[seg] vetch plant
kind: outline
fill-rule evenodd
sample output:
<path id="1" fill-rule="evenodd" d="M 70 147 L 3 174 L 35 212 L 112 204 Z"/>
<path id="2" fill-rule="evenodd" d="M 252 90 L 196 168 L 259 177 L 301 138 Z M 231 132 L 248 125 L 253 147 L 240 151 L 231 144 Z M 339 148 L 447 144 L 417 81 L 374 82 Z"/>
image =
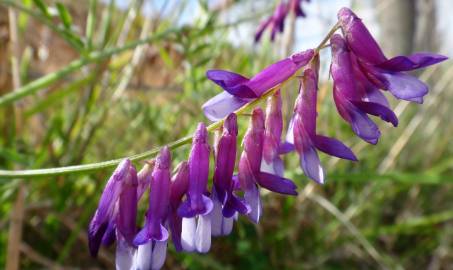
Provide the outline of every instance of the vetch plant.
<path id="1" fill-rule="evenodd" d="M 356 135 L 368 143 L 376 144 L 381 134 L 377 126 L 367 115 L 375 115 L 397 127 L 398 121 L 382 91 L 389 91 L 395 98 L 421 103 L 429 88 L 422 82 L 405 72 L 429 66 L 446 60 L 446 56 L 430 53 L 417 53 L 410 56 L 399 56 L 388 59 L 362 22 L 351 10 L 344 8 L 338 12 L 338 21 L 318 47 L 294 54 L 267 67 L 250 78 L 230 71 L 220 70 L 209 70 L 206 77 L 225 90 L 202 105 L 207 118 L 215 122 L 208 126 L 200 122 L 194 135 L 186 137 L 162 147 L 124 159 L 84 165 L 50 169 L 19 171 L 0 171 L 2 177 L 31 177 L 47 175 L 54 175 L 96 170 L 119 165 L 107 182 L 88 230 L 90 253 L 96 257 L 101 245 L 109 245 L 116 241 L 116 269 L 160 269 L 165 261 L 168 240 L 171 239 L 177 251 L 206 253 L 210 250 L 212 236 L 228 235 L 232 231 L 234 222 L 242 215 L 257 223 L 262 215 L 260 188 L 286 195 L 297 195 L 297 187 L 292 180 L 285 178 L 282 157 L 295 150 L 299 156 L 300 166 L 308 178 L 320 184 L 326 183 L 325 174 L 318 155 L 318 150 L 332 156 L 355 161 L 357 157 L 346 145 L 335 139 L 318 134 L 316 127 L 320 50 L 330 47 L 332 54 L 331 73 L 333 80 L 333 98 L 340 116 L 349 124 Z M 293 114 L 284 138 L 281 95 L 284 84 L 291 80 L 299 81 L 298 95 Z M 289 5 L 282 1 L 272 19 L 273 28 L 282 29 L 284 18 L 290 8 L 297 15 L 303 15 L 298 1 L 291 1 Z M 171 150 L 190 143 L 192 147 L 188 160 L 180 163 L 172 176 Z M 242 142 L 242 149 L 238 163 L 238 128 L 237 116 L 250 115 L 250 123 Z M 145 224 L 139 230 L 136 223 L 138 203 L 145 192 L 149 193 L 148 209 L 145 216 Z M 143 160 L 153 156 L 138 173 L 132 161 Z M 209 132 L 217 132 L 213 147 L 209 144 Z M 211 190 L 209 186 L 209 170 L 212 163 L 214 167 Z M 266 99 L 267 103 L 266 113 L 257 105 Z M 342 34 L 335 34 L 341 28 Z M 214 162 L 210 162 L 212 152 Z"/>

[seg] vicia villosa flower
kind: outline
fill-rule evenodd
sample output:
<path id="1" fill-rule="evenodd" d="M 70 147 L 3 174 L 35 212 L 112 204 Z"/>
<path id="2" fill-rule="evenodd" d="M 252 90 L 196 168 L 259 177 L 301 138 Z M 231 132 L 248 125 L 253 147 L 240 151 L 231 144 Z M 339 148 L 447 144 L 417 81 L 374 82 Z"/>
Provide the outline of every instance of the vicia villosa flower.
<path id="1" fill-rule="evenodd" d="M 335 34 L 336 25 L 317 49 L 310 49 L 293 55 L 268 66 L 249 79 L 239 74 L 223 70 L 209 70 L 205 75 L 225 91 L 203 104 L 203 110 L 208 119 L 216 122 L 207 127 L 200 122 L 193 136 L 170 144 L 174 148 L 192 140 L 192 146 L 188 160 L 180 162 L 171 178 L 172 163 L 170 149 L 163 146 L 155 159 L 148 161 L 138 173 L 129 159 L 122 160 L 107 182 L 100 199 L 98 207 L 90 223 L 88 232 L 90 253 L 96 257 L 101 245 L 109 245 L 116 241 L 116 269 L 161 269 L 166 257 L 169 234 L 177 251 L 206 253 L 211 248 L 211 236 L 229 235 L 232 231 L 234 221 L 244 215 L 257 224 L 262 216 L 260 188 L 287 195 L 297 195 L 297 186 L 290 180 L 284 177 L 284 156 L 298 158 L 287 154 L 296 150 L 302 170 L 307 177 L 320 184 L 326 182 L 326 173 L 321 165 L 318 150 L 331 156 L 356 161 L 356 156 L 346 145 L 336 139 L 320 135 L 318 122 L 318 94 L 320 49 L 330 48 L 332 55 L 330 71 L 333 81 L 333 97 L 338 113 L 349 124 L 356 135 L 367 142 L 376 144 L 381 136 L 380 130 L 370 116 L 377 116 L 397 127 L 398 120 L 382 90 L 391 92 L 397 98 L 421 103 L 429 90 L 425 84 L 406 72 L 445 61 L 446 57 L 431 53 L 419 53 L 387 59 L 377 43 L 359 18 L 350 9 L 344 8 L 338 12 L 339 25 L 343 34 Z M 289 12 L 302 17 L 301 0 L 280 1 L 274 14 L 261 28 L 257 40 L 270 24 L 273 38 L 276 33 L 283 30 L 284 20 Z M 288 91 L 285 82 L 294 79 L 300 83 L 292 117 L 288 121 L 285 141 L 281 139 L 284 128 L 282 91 Z M 137 205 L 147 190 L 149 194 L 149 204 L 143 228 L 138 229 L 136 222 Z M 238 149 L 238 116 L 251 118 L 242 141 L 242 149 Z M 213 175 L 210 179 L 211 150 L 208 131 L 216 131 L 213 149 Z M 254 106 L 267 98 L 266 114 L 261 108 Z M 212 190 L 208 188 L 212 178 Z"/>
<path id="2" fill-rule="evenodd" d="M 285 24 L 285 20 L 288 15 L 292 13 L 297 17 L 305 17 L 306 15 L 303 10 L 301 4 L 305 1 L 309 2 L 311 0 L 289 0 L 287 3 L 285 0 L 281 0 L 276 7 L 273 14 L 265 20 L 261 22 L 255 34 L 255 43 L 260 41 L 265 30 L 269 28 L 271 32 L 270 37 L 271 41 L 274 41 L 277 33 L 283 33 Z"/>
<path id="3" fill-rule="evenodd" d="M 208 143 L 208 133 L 204 124 L 200 123 L 194 135 L 191 152 L 189 158 L 189 184 L 186 201 L 181 204 L 178 210 L 178 214 L 182 217 L 182 231 L 181 240 L 182 248 L 186 251 L 196 251 L 202 253 L 209 251 L 211 243 L 211 225 L 210 214 L 213 208 L 213 202 L 208 196 L 207 188 L 209 172 L 210 147 Z"/>
<path id="4" fill-rule="evenodd" d="M 214 204 L 214 208 L 211 216 L 212 236 L 227 235 L 232 231 L 234 216 L 239 213 L 244 215 L 250 213 L 250 207 L 233 193 L 235 185 L 233 179 L 233 175 L 236 159 L 237 138 L 238 128 L 236 115 L 233 113 L 228 116 L 225 120 L 222 133 L 219 137 L 215 147 L 215 167 L 213 180 L 212 199 Z"/>

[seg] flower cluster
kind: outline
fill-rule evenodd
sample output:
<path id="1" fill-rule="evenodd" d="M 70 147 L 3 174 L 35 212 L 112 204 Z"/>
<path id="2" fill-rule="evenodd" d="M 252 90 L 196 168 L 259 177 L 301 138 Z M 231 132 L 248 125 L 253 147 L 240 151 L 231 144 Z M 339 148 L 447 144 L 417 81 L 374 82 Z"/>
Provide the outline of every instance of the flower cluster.
<path id="1" fill-rule="evenodd" d="M 204 104 L 203 111 L 210 120 L 220 120 L 224 125 L 217 129 L 212 148 L 205 123 L 199 124 L 192 138 L 192 146 L 188 160 L 180 163 L 172 174 L 172 162 L 169 147 L 163 147 L 157 157 L 147 163 L 138 173 L 129 160 L 122 161 L 106 184 L 97 210 L 89 226 L 89 245 L 92 256 L 96 256 L 101 244 L 110 245 L 116 240 L 116 269 L 160 269 L 165 261 L 167 243 L 170 236 L 176 251 L 205 253 L 210 250 L 212 236 L 228 235 L 232 230 L 234 222 L 241 214 L 257 224 L 262 214 L 260 188 L 286 195 L 297 195 L 297 187 L 291 180 L 284 178 L 283 155 L 296 150 L 299 156 L 301 168 L 307 177 L 321 184 L 325 182 L 325 173 L 320 163 L 318 150 L 332 156 L 354 161 L 358 160 L 353 152 L 340 141 L 319 134 L 316 128 L 319 69 L 319 49 L 310 49 L 274 63 L 249 79 L 239 74 L 222 70 L 211 70 L 207 72 L 207 77 L 225 90 Z M 426 85 L 405 72 L 442 62 L 447 57 L 429 53 L 421 53 L 387 59 L 360 19 L 350 9 L 344 8 L 338 13 L 339 25 L 344 35 L 332 34 L 330 40 L 332 55 L 331 74 L 334 82 L 333 97 L 340 116 L 349 123 L 357 136 L 372 144 L 377 143 L 381 132 L 368 115 L 374 115 L 396 126 L 398 121 L 382 91 L 389 91 L 397 98 L 421 103 L 428 90 Z M 296 78 L 299 82 L 298 96 L 284 137 L 281 92 L 284 82 Z M 237 113 L 240 108 L 267 96 L 267 107 L 265 112 L 258 106 L 251 113 L 249 126 L 242 140 L 242 150 L 238 163 L 238 132 Z M 143 228 L 138 229 L 136 221 L 138 202 L 147 190 L 149 194 L 149 204 Z M 213 158 L 212 188 L 209 189 L 211 154 Z"/>
<path id="2" fill-rule="evenodd" d="M 277 33 L 283 33 L 284 29 L 285 20 L 288 15 L 292 12 L 296 17 L 305 17 L 306 15 L 302 8 L 302 2 L 307 1 L 305 2 L 310 2 L 310 0 L 289 0 L 287 3 L 285 0 L 281 0 L 279 4 L 276 7 L 273 14 L 265 20 L 261 22 L 255 34 L 255 43 L 260 41 L 265 30 L 269 28 L 271 32 L 270 37 L 271 41 L 274 41 Z"/>

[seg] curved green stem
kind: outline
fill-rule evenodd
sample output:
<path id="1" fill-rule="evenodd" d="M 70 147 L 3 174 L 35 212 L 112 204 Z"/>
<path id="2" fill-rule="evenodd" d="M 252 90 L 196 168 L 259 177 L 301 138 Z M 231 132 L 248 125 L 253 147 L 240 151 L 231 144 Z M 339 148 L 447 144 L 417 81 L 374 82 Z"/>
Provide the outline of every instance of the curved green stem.
<path id="1" fill-rule="evenodd" d="M 88 164 L 46 169 L 25 170 L 17 171 L 0 170 L 0 178 L 33 178 L 49 176 L 54 176 L 68 174 L 85 173 L 113 167 L 119 164 L 123 159 L 127 158 L 133 161 L 138 161 L 147 159 L 155 156 L 159 151 L 161 147 L 156 147 L 148 151 L 139 154 L 112 160 L 101 162 Z M 278 85 L 268 90 L 260 97 L 246 104 L 234 112 L 237 114 L 241 114 L 253 108 L 261 102 L 265 100 L 279 89 L 283 87 L 286 83 L 297 76 L 295 75 Z M 192 140 L 192 136 L 190 135 L 172 142 L 167 145 L 170 149 L 175 149 L 190 143 Z M 320 51 L 339 27 L 338 22 L 329 32 L 327 35 L 315 50 L 316 54 Z M 223 125 L 224 120 L 223 119 L 209 125 L 207 128 L 209 132 L 215 131 Z M 135 42 L 120 48 L 115 48 L 116 52 L 119 50 L 127 50 L 126 47 L 129 48 L 151 41 L 148 39 Z M 115 54 L 111 50 L 97 55 L 97 59 L 106 54 L 111 55 Z M 168 31 L 157 35 L 160 37 L 174 31 Z M 2 100 L 0 97 L 0 107 L 2 104 Z M 74 62 L 82 61 L 80 59 Z M 154 35 L 152 38 L 157 39 Z M 79 64 L 81 63 L 72 64 L 73 65 Z"/>

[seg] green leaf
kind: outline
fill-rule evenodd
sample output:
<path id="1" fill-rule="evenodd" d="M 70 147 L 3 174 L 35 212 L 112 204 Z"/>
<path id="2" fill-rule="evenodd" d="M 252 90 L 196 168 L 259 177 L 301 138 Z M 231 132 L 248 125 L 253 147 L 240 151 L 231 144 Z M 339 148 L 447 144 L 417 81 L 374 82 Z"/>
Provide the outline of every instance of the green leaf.
<path id="1" fill-rule="evenodd" d="M 58 2 L 56 5 L 59 15 L 60 18 L 63 24 L 67 29 L 71 29 L 72 22 L 72 18 L 69 12 L 65 6 L 61 3 Z"/>

